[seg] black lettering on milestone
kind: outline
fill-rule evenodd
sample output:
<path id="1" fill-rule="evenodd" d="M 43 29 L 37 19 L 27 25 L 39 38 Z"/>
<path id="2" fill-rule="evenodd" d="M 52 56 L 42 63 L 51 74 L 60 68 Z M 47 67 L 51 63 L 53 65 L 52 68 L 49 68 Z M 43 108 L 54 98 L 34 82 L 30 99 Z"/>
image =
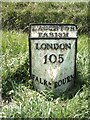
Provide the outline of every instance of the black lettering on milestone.
<path id="1" fill-rule="evenodd" d="M 71 82 L 74 78 L 74 75 L 71 75 Z"/>
<path id="2" fill-rule="evenodd" d="M 71 43 L 69 43 L 68 46 L 69 49 L 71 49 Z"/>
<path id="3" fill-rule="evenodd" d="M 44 38 L 47 38 L 48 36 L 47 32 L 46 34 L 45 32 L 43 35 Z"/>
<path id="4" fill-rule="evenodd" d="M 54 37 L 54 35 L 51 31 L 51 33 L 49 33 L 50 37 Z"/>
<path id="5" fill-rule="evenodd" d="M 62 33 L 58 33 L 58 37 L 62 37 Z"/>
<path id="6" fill-rule="evenodd" d="M 59 79 L 58 86 L 61 86 L 62 84 L 62 80 L 60 80 Z"/>
<path id="7" fill-rule="evenodd" d="M 41 38 L 42 37 L 42 33 L 38 33 L 39 36 L 37 37 Z"/>
<path id="8" fill-rule="evenodd" d="M 60 45 L 60 49 L 63 50 L 65 49 L 65 44 L 63 43 L 61 44 Z"/>
<path id="9" fill-rule="evenodd" d="M 66 42 L 65 44 L 65 49 L 68 50 L 66 49 L 71 49 L 71 43 L 67 44 Z"/>
<path id="10" fill-rule="evenodd" d="M 47 43 L 47 48 L 46 46 L 47 50 L 52 49 L 53 49 L 53 45 L 54 44 L 50 43 L 51 44 Z"/>
<path id="11" fill-rule="evenodd" d="M 38 43 L 36 43 L 36 49 L 40 50 L 40 49 L 38 45 Z"/>
<path id="12" fill-rule="evenodd" d="M 54 43 L 54 48 L 56 51 L 59 47 L 59 44 L 57 43 L 55 45 Z"/>
<path id="13" fill-rule="evenodd" d="M 47 83 L 46 79 L 45 81 L 44 79 L 44 85 L 48 86 Z"/>
<path id="14" fill-rule="evenodd" d="M 43 84 L 41 77 L 40 79 L 40 83 Z"/>
<path id="15" fill-rule="evenodd" d="M 69 33 L 67 32 L 65 37 L 69 37 Z"/>
<path id="16" fill-rule="evenodd" d="M 51 82 L 48 82 L 48 87 L 51 88 Z"/>
<path id="17" fill-rule="evenodd" d="M 66 82 L 66 78 L 62 80 L 63 84 L 67 83 Z"/>
<path id="18" fill-rule="evenodd" d="M 36 30 L 33 26 L 31 30 L 33 31 L 37 31 Z"/>
<path id="19" fill-rule="evenodd" d="M 67 83 L 71 81 L 70 76 L 68 76 L 67 79 Z"/>
<path id="20" fill-rule="evenodd" d="M 64 26 L 61 26 L 60 29 L 62 32 L 64 28 Z"/>
<path id="21" fill-rule="evenodd" d="M 76 28 L 72 26 L 70 30 L 70 31 L 74 31 L 75 29 Z"/>
<path id="22" fill-rule="evenodd" d="M 35 79 L 35 75 L 33 73 L 31 76 L 32 81 L 33 80 Z"/>
<path id="23" fill-rule="evenodd" d="M 45 50 L 47 46 L 46 45 L 44 42 L 41 46 L 42 49 Z"/>
<path id="24" fill-rule="evenodd" d="M 35 79 L 37 81 L 39 81 L 37 75 Z"/>
<path id="25" fill-rule="evenodd" d="M 56 31 L 55 34 L 56 39 L 58 36 Z"/>
<path id="26" fill-rule="evenodd" d="M 58 87 L 58 82 L 55 82 L 54 84 L 54 88 Z"/>
<path id="27" fill-rule="evenodd" d="M 66 31 L 69 31 L 69 27 L 67 25 L 65 28 Z"/>
<path id="28" fill-rule="evenodd" d="M 63 33 L 63 37 L 66 37 L 66 33 Z"/>
<path id="29" fill-rule="evenodd" d="M 57 60 L 57 56 L 53 54 L 51 54 L 49 58 L 49 60 L 51 63 L 55 63 Z M 52 62 L 52 58 L 53 56 L 54 60 Z"/>
<path id="30" fill-rule="evenodd" d="M 54 83 L 54 88 L 58 88 L 57 87 L 67 83 L 72 81 L 74 79 L 74 75 L 70 75 L 72 76 L 69 76 L 61 80 L 59 80 L 59 81 Z"/>

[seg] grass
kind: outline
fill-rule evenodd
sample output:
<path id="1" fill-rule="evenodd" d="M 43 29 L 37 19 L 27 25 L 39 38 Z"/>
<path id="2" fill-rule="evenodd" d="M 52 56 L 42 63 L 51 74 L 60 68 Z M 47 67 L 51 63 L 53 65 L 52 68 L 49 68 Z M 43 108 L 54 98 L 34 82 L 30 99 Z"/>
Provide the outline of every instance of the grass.
<path id="1" fill-rule="evenodd" d="M 34 91 L 32 85 L 29 74 L 29 63 L 28 42 L 28 35 L 25 33 L 13 31 L 2 31 L 2 39 L 0 39 L 0 41 L 2 44 L 2 50 L 1 48 L 2 54 L 2 107 L 2 118 L 52 118 L 87 118 L 89 117 L 88 98 L 88 93 L 89 89 L 88 80 L 89 79 L 88 66 L 89 61 L 88 58 L 88 37 L 85 35 L 80 35 L 78 39 L 77 54 L 77 79 L 74 87 L 67 93 L 63 93 L 60 97 L 56 98 L 55 98 L 51 92 L 47 92 L 41 93 Z"/>

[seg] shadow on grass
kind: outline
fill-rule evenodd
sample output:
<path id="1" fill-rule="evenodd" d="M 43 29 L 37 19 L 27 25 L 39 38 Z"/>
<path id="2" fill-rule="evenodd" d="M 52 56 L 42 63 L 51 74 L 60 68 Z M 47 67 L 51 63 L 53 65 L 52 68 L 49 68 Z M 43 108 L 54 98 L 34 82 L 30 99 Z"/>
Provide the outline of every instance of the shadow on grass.
<path id="1" fill-rule="evenodd" d="M 83 80 L 84 78 L 83 79 L 81 75 L 77 70 L 76 72 L 76 77 L 75 82 L 73 86 L 67 90 L 65 91 L 67 92 L 59 93 L 61 92 L 57 92 L 53 93 L 52 91 L 47 92 L 49 91 L 45 91 L 45 92 L 44 96 L 48 99 L 46 100 L 53 100 L 59 98 L 62 100 L 72 99 L 77 93 L 79 94 L 82 90 L 83 92 L 83 86 L 86 84 L 88 86 L 86 82 Z M 43 93 L 42 92 L 42 94 L 43 94 Z"/>
<path id="2" fill-rule="evenodd" d="M 19 66 L 17 70 L 13 73 L 8 71 L 8 73 L 5 79 L 4 77 L 2 80 L 2 99 L 6 101 L 6 100 L 9 101 L 10 101 L 13 96 L 16 89 L 17 89 L 18 85 L 23 84 L 26 86 L 28 85 L 30 89 L 33 89 L 32 85 L 32 81 L 29 85 L 28 82 L 29 80 L 30 82 L 30 77 L 29 70 L 30 66 L 29 65 L 29 59 L 26 59 L 26 60 L 23 65 Z"/>
<path id="3" fill-rule="evenodd" d="M 11 91 L 15 91 L 17 88 L 19 84 L 23 84 L 27 87 L 33 90 L 34 90 L 32 83 L 31 79 L 30 81 L 29 67 L 30 69 L 29 63 L 29 59 L 26 59 L 25 63 L 23 65 L 19 66 L 19 68 L 13 73 L 8 73 L 7 77 L 6 78 L 2 80 L 2 96 L 3 100 L 7 101 L 5 100 L 9 101 L 7 102 L 11 101 L 12 98 L 14 94 L 15 93 Z M 66 92 L 65 92 L 62 94 L 58 96 L 59 95 L 55 95 L 52 93 L 47 92 L 44 94 L 47 99 L 47 100 L 51 100 L 52 98 L 55 99 L 58 97 L 61 97 L 62 99 L 62 95 L 64 99 L 68 99 L 66 98 L 70 99 L 74 97 L 75 95 L 79 90 L 82 91 L 82 87 L 85 83 L 84 82 L 81 78 L 83 77 L 81 76 L 79 76 L 81 75 L 77 72 L 75 84 L 74 84 L 73 88 L 70 89 Z M 29 81 L 31 82 L 28 82 Z"/>
<path id="4" fill-rule="evenodd" d="M 76 72 L 76 76 L 74 85 L 69 89 L 65 92 L 61 94 L 60 97 L 64 99 L 64 100 L 67 99 L 71 99 L 75 96 L 78 91 L 79 94 L 82 90 L 83 92 L 83 85 L 85 85 L 85 83 L 88 87 L 87 83 L 83 80 L 84 78 L 83 79 L 81 75 L 77 70 Z M 58 93 L 57 95 L 54 96 L 54 100 L 55 99 L 58 97 L 59 97 Z"/>

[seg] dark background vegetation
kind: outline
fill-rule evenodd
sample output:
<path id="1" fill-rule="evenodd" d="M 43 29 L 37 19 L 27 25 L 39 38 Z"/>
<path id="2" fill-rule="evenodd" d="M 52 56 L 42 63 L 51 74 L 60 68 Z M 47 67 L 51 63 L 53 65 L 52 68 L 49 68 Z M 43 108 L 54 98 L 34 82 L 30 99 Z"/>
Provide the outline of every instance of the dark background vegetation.
<path id="1" fill-rule="evenodd" d="M 6 28 L 10 30 L 11 29 L 20 30 L 18 29 L 23 29 L 23 31 L 27 31 L 27 29 L 30 23 L 73 23 L 77 25 L 79 33 L 87 33 L 88 29 L 88 24 L 87 24 L 90 20 L 90 19 L 87 19 L 87 12 L 88 14 L 87 3 L 85 2 L 75 2 L 74 4 L 70 3 L 55 3 L 48 2 L 44 3 L 3 3 L 2 6 L 2 13 L 3 11 L 2 18 L 2 27 L 6 29 Z"/>
<path id="2" fill-rule="evenodd" d="M 68 3 L 62 2 L 51 2 L 41 3 L 37 2 L 37 3 L 32 2 L 32 3 L 28 2 L 22 3 L 11 3 L 2 2 L 2 40 L 0 37 L 0 42 L 2 45 L 2 103 L 3 107 L 2 112 L 2 116 L 6 118 L 38 118 L 42 117 L 55 118 L 73 118 L 88 118 L 89 116 L 89 109 L 88 104 L 89 96 L 88 98 L 89 82 L 90 77 L 89 72 L 90 68 L 89 67 L 89 55 L 88 53 L 90 52 L 89 48 L 90 42 L 88 38 L 90 27 L 90 3 L 82 2 Z M 53 96 L 52 92 L 50 91 L 46 91 L 41 93 L 34 91 L 31 80 L 30 81 L 29 68 L 30 68 L 29 63 L 28 37 L 29 25 L 31 23 L 65 23 L 69 24 L 72 23 L 76 24 L 78 28 L 78 32 L 77 57 L 76 63 L 77 65 L 77 72 L 76 70 L 77 77 L 75 83 L 75 85 L 70 91 L 66 92 L 57 98 L 57 97 Z"/>

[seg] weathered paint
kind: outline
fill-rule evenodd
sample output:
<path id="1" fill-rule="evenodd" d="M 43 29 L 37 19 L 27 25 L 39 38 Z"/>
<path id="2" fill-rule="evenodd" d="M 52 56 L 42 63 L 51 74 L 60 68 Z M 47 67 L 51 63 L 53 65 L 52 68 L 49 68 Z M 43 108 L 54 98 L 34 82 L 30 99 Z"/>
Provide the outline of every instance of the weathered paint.
<path id="1" fill-rule="evenodd" d="M 51 25 L 47 24 L 49 25 L 42 24 L 40 25 L 31 25 L 31 35 L 30 33 L 31 36 L 29 37 L 34 38 L 77 38 L 77 30 L 76 26 L 72 24 L 73 25 L 68 25 L 60 24 L 62 25 L 57 24 L 59 25 L 56 24 L 52 25 L 54 24 Z"/>
<path id="2" fill-rule="evenodd" d="M 57 91 L 58 91 L 62 92 L 71 87 L 74 82 L 75 72 L 75 57 L 76 45 L 77 31 L 76 26 L 72 25 L 63 25 L 63 27 L 63 28 L 68 26 L 68 28 L 61 31 L 61 28 L 60 28 L 62 25 L 56 25 L 57 24 L 53 25 L 52 29 L 46 30 L 51 27 L 49 26 L 51 25 L 46 25 L 50 27 L 45 27 L 45 25 L 36 25 L 31 25 L 30 43 L 31 55 L 31 77 L 33 81 L 34 85 L 35 88 L 41 91 L 47 89 L 47 88 L 54 89 Z M 57 37 L 55 38 L 47 35 L 43 36 L 38 35 L 39 32 L 46 33 L 52 33 L 50 32 L 57 33 L 64 33 L 68 32 L 68 36 Z M 70 27 L 74 26 L 74 30 L 70 30 Z M 40 26 L 44 26 L 43 29 L 39 29 Z M 58 27 L 59 29 L 56 28 Z M 55 25 L 55 29 L 54 28 Z"/>

